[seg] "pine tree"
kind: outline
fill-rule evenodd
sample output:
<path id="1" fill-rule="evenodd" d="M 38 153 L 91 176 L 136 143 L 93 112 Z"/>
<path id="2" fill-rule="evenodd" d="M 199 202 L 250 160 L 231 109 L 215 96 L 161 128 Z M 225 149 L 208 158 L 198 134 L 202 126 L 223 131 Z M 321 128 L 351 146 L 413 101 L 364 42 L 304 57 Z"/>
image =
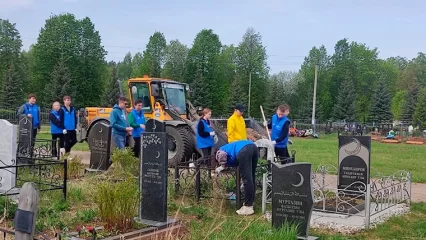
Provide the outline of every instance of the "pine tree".
<path id="1" fill-rule="evenodd" d="M 282 84 L 280 84 L 280 83 L 276 77 L 272 77 L 269 81 L 268 88 L 268 94 L 266 97 L 266 102 L 264 106 L 263 107 L 267 118 L 274 113 L 276 109 L 279 105 L 283 104 L 282 100 L 283 98 L 282 94 L 283 92 Z"/>
<path id="2" fill-rule="evenodd" d="M 192 83 L 193 94 L 191 95 L 192 103 L 195 107 L 199 107 L 200 106 L 204 108 L 205 107 L 210 107 L 211 105 L 211 98 L 209 90 L 209 85 L 207 81 L 202 77 L 202 71 L 198 69 L 195 76 L 199 79 L 198 81 L 194 81 L 193 85 Z"/>
<path id="3" fill-rule="evenodd" d="M 383 80 L 385 79 L 380 79 L 377 83 L 377 85 L 374 92 L 372 102 L 372 106 L 370 112 L 370 120 L 371 120 L 378 124 L 385 123 L 390 123 L 392 120 L 392 114 L 391 110 L 392 98 L 391 92 L 388 89 L 387 83 Z"/>
<path id="4" fill-rule="evenodd" d="M 415 124 L 419 126 L 421 129 L 425 130 L 426 128 L 426 87 L 420 91 L 420 92 L 418 96 L 416 105 L 414 113 L 414 118 Z"/>
<path id="5" fill-rule="evenodd" d="M 351 122 L 355 120 L 356 108 L 355 101 L 356 99 L 354 85 L 352 80 L 350 79 L 346 79 L 341 83 L 340 90 L 337 97 L 337 101 L 334 107 L 333 113 L 335 120 L 344 120 L 348 122 Z"/>
<path id="6" fill-rule="evenodd" d="M 62 57 L 54 68 L 51 74 L 51 80 L 46 83 L 45 90 L 46 94 L 45 101 L 45 106 L 49 106 L 55 101 L 61 101 L 63 96 L 68 95 L 75 96 L 75 92 L 73 87 L 71 85 L 71 76 L 70 72 Z"/>
<path id="7" fill-rule="evenodd" d="M 5 79 L 3 79 L 3 86 L 2 88 L 3 92 L 1 101 L 3 107 L 16 107 L 22 104 L 23 99 L 22 84 L 22 79 L 20 75 L 19 69 L 16 67 L 14 63 L 12 63 L 7 70 L 6 74 L 5 75 Z"/>
<path id="8" fill-rule="evenodd" d="M 240 82 L 236 79 L 235 78 L 232 82 L 231 88 L 229 89 L 231 93 L 230 94 L 230 99 L 228 108 L 229 110 L 229 114 L 232 114 L 234 111 L 235 105 L 238 104 L 242 104 L 246 102 L 246 95 L 244 92 Z"/>
<path id="9" fill-rule="evenodd" d="M 108 107 L 113 107 L 116 103 L 118 99 L 120 96 L 120 88 L 118 80 L 117 69 L 117 65 L 114 63 L 110 63 L 111 71 L 111 75 L 104 91 L 103 100 L 103 106 Z"/>
<path id="10" fill-rule="evenodd" d="M 403 112 L 401 119 L 402 120 L 408 122 L 410 125 L 413 121 L 413 117 L 415 110 L 417 99 L 418 91 L 418 87 L 416 86 L 409 90 L 406 95 L 402 112 Z"/>

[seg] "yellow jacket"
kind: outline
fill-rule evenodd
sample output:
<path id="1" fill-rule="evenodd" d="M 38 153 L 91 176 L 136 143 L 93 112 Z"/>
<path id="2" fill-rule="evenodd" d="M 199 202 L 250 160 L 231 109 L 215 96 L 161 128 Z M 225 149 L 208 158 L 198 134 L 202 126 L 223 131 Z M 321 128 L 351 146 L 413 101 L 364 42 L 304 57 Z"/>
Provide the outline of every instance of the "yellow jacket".
<path id="1" fill-rule="evenodd" d="M 227 121 L 227 127 L 228 143 L 229 143 L 240 140 L 247 140 L 247 138 L 246 127 L 245 122 L 242 116 L 239 116 L 234 113 Z"/>

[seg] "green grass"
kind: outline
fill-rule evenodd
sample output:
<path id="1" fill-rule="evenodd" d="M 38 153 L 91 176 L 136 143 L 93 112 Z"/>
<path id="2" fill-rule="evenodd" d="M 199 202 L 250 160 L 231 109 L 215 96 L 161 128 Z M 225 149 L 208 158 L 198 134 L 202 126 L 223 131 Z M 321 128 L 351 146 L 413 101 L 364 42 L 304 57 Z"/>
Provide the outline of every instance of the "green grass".
<path id="1" fill-rule="evenodd" d="M 398 144 L 389 144 L 372 141 L 371 152 L 371 173 L 373 176 L 377 172 L 383 175 L 390 175 L 399 170 L 405 170 L 412 173 L 413 181 L 424 183 L 426 182 L 426 165 L 422 162 L 426 155 L 426 145 L 411 145 L 402 143 Z M 289 146 L 289 150 L 296 150 L 296 162 L 311 162 L 315 170 L 319 165 L 330 164 L 337 167 L 338 161 L 338 139 L 336 134 L 329 135 L 321 134 L 319 139 L 291 138 L 294 144 Z"/>

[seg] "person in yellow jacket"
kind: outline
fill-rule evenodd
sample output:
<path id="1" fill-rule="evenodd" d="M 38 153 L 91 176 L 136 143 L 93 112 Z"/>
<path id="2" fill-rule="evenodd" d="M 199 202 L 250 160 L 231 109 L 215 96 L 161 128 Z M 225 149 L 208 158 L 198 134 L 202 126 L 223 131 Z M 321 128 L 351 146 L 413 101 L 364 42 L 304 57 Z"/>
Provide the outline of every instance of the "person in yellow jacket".
<path id="1" fill-rule="evenodd" d="M 241 104 L 236 104 L 233 115 L 227 120 L 227 127 L 228 143 L 241 140 L 247 140 L 247 135 L 245 122 L 242 116 L 244 112 L 244 106 Z"/>

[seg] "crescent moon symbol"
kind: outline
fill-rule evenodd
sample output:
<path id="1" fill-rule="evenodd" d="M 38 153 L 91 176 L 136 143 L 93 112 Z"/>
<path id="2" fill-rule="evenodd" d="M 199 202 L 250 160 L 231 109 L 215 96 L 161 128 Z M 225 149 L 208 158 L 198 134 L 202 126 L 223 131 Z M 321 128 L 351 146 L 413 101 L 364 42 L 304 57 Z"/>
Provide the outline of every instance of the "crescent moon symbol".
<path id="1" fill-rule="evenodd" d="M 349 151 L 345 149 L 345 152 L 349 155 L 355 155 L 359 153 L 361 149 L 361 144 L 359 140 L 355 138 L 354 137 L 352 142 L 355 142 L 356 143 L 356 147 L 355 149 L 351 151 L 349 149 Z"/>
<path id="2" fill-rule="evenodd" d="M 152 128 L 153 130 L 157 128 L 156 127 L 155 120 Z"/>
<path id="3" fill-rule="evenodd" d="M 302 174 L 299 172 L 296 173 L 300 176 L 301 181 L 300 179 L 300 182 L 297 184 L 292 184 L 292 186 L 296 187 L 300 187 L 304 182 L 304 178 Z"/>
<path id="4" fill-rule="evenodd" d="M 160 157 L 160 153 L 161 152 L 157 151 L 157 156 L 154 158 L 159 158 Z"/>
<path id="5" fill-rule="evenodd" d="M 100 128 L 99 133 L 102 133 L 103 132 L 103 128 Z"/>

